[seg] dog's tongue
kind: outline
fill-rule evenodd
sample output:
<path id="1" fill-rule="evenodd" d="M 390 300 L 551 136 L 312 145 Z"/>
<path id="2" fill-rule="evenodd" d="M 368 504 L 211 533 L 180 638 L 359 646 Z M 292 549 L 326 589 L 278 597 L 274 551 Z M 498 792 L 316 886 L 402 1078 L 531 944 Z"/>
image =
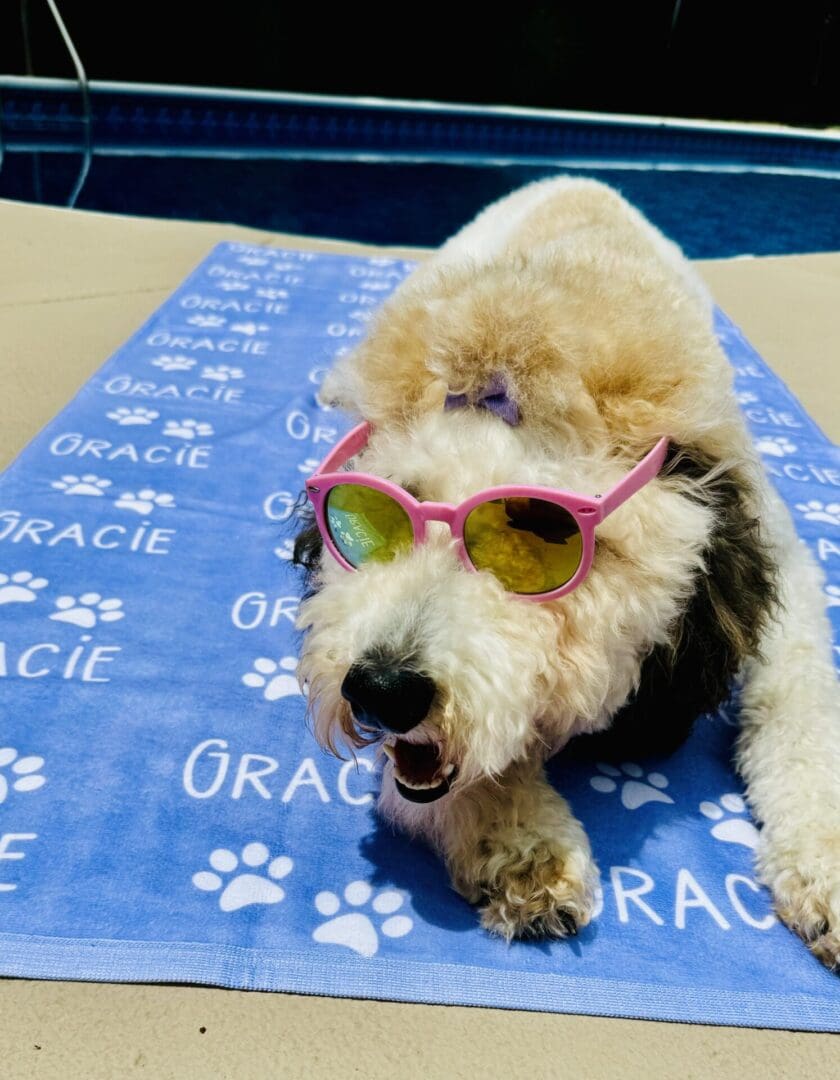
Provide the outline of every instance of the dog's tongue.
<path id="1" fill-rule="evenodd" d="M 441 766 L 441 761 L 438 747 L 433 743 L 419 744 L 414 744 L 398 739 L 394 747 L 395 762 L 399 773 L 411 783 L 419 784 L 431 782 L 438 772 Z"/>

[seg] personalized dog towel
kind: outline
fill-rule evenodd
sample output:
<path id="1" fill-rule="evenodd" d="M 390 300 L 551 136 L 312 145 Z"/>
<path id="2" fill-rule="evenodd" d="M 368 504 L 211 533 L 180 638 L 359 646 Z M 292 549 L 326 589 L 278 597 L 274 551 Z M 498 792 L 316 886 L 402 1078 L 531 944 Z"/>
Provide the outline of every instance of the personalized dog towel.
<path id="1" fill-rule="evenodd" d="M 305 701 L 295 675 L 299 640 L 293 627 L 302 581 L 291 565 L 293 509 L 304 479 L 346 427 L 342 418 L 319 407 L 315 394 L 326 367 L 363 335 L 373 309 L 412 268 L 410 264 L 222 243 L 0 477 L 0 974 L 45 978 L 214 983 L 234 987 L 829 1031 L 840 1027 L 840 985 L 774 917 L 768 894 L 754 879 L 753 852 L 757 836 L 729 765 L 736 707 L 699 723 L 689 743 L 670 759 L 597 765 L 563 764 L 562 789 L 586 827 L 603 874 L 601 908 L 593 923 L 571 941 L 506 944 L 480 930 L 475 911 L 454 893 L 440 860 L 423 846 L 378 825 L 372 809 L 378 776 L 371 751 L 344 763 L 321 752 L 304 726 Z M 840 456 L 728 320 L 718 315 L 719 334 L 734 366 L 739 397 L 765 462 L 807 542 L 829 574 L 825 602 L 840 613 Z"/>

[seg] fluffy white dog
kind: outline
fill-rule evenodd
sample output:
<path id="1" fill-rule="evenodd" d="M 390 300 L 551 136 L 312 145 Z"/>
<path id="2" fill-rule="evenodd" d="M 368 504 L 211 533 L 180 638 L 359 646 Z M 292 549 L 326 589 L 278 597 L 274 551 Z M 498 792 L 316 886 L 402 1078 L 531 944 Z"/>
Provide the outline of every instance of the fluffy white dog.
<path id="1" fill-rule="evenodd" d="M 598 872 L 583 828 L 544 776 L 543 763 L 577 734 L 611 732 L 637 755 L 675 747 L 685 737 L 695 716 L 725 701 L 734 679 L 743 680 L 737 761 L 761 835 L 757 865 L 782 918 L 829 968 L 840 964 L 840 713 L 818 568 L 794 532 L 788 513 L 765 478 L 731 391 L 731 371 L 713 332 L 709 294 L 681 252 L 612 189 L 591 180 L 555 179 L 529 185 L 489 207 L 418 268 L 381 308 L 365 341 L 330 372 L 321 396 L 372 425 L 352 467 L 397 485 L 437 516 L 420 539 L 350 569 L 325 549 L 315 524 L 298 537 L 296 558 L 312 572 L 299 624 L 308 631 L 301 662 L 320 742 L 331 749 L 380 742 L 386 753 L 380 812 L 443 853 L 456 889 L 481 908 L 483 926 L 504 936 L 569 935 L 590 920 Z M 515 558 L 515 545 L 493 549 L 473 573 L 453 532 L 451 509 L 487 488 L 520 484 L 594 495 L 612 488 L 666 436 L 669 455 L 651 480 L 597 524 L 592 567 L 575 588 L 540 603 L 517 596 L 492 561 Z M 567 543 L 531 517 L 506 526 L 546 545 Z"/>

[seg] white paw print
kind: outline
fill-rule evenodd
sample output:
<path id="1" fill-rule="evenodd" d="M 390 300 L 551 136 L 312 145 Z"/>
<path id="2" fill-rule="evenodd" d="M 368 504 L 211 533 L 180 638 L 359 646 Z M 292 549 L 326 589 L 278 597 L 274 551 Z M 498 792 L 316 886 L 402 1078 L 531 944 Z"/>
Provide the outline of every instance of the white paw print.
<path id="1" fill-rule="evenodd" d="M 793 454 L 797 451 L 797 446 L 785 436 L 765 436 L 754 441 L 754 446 L 759 452 L 779 457 L 783 457 L 788 455 Z"/>
<path id="2" fill-rule="evenodd" d="M 123 407 L 118 407 L 106 413 L 106 417 L 123 426 L 142 425 L 149 425 L 159 418 L 159 411 L 140 406 L 135 408 Z"/>
<path id="3" fill-rule="evenodd" d="M 294 541 L 288 539 L 283 541 L 281 546 L 274 548 L 274 555 L 281 559 L 289 561 L 293 559 L 294 553 Z"/>
<path id="4" fill-rule="evenodd" d="M 355 539 L 351 533 L 343 527 L 339 518 L 331 514 L 329 518 L 330 531 L 341 540 L 342 543 L 348 547 L 352 547 Z"/>
<path id="5" fill-rule="evenodd" d="M 263 256 L 247 255 L 242 255 L 237 260 L 240 264 L 253 267 L 260 267 L 268 265 L 269 259 Z"/>
<path id="6" fill-rule="evenodd" d="M 39 773 L 44 764 L 44 759 L 39 756 L 18 757 L 18 751 L 11 747 L 0 747 L 0 805 L 4 802 L 11 790 L 19 792 L 30 792 L 38 789 L 46 782 L 46 778 Z M 1 771 L 11 764 L 12 777 L 8 777 Z"/>
<path id="7" fill-rule="evenodd" d="M 797 510 L 801 512 L 807 520 L 812 520 L 840 526 L 840 503 L 834 503 L 824 504 L 817 500 L 812 500 L 806 503 L 799 503 L 795 504 Z"/>
<path id="8" fill-rule="evenodd" d="M 51 482 L 51 486 L 69 496 L 77 495 L 100 496 L 104 495 L 104 490 L 112 485 L 112 480 L 101 478 L 91 473 L 78 476 L 71 474 L 65 474 L 59 480 Z"/>
<path id="9" fill-rule="evenodd" d="M 288 299 L 289 295 L 287 289 L 262 287 L 256 289 L 255 292 L 258 297 L 272 301 L 284 299 Z"/>
<path id="10" fill-rule="evenodd" d="M 600 774 L 590 778 L 590 787 L 602 793 L 613 793 L 618 787 L 618 783 L 622 780 L 621 795 L 622 805 L 629 810 L 634 810 L 650 802 L 673 803 L 673 799 L 662 790 L 668 786 L 668 780 L 664 775 L 655 772 L 648 774 L 643 783 L 644 770 L 636 763 L 626 762 L 619 767 L 604 763 L 596 763 Z"/>
<path id="11" fill-rule="evenodd" d="M 253 670 L 242 676 L 242 683 L 250 688 L 263 690 L 263 698 L 272 702 L 290 696 L 304 694 L 294 673 L 297 667 L 297 659 L 292 656 L 287 656 L 277 661 L 264 657 L 257 658 L 253 663 Z"/>
<path id="12" fill-rule="evenodd" d="M 319 463 L 319 460 L 315 458 L 308 458 L 297 466 L 299 472 L 305 475 L 311 475 L 317 467 Z"/>
<path id="13" fill-rule="evenodd" d="M 226 279 L 218 283 L 217 287 L 225 291 L 231 292 L 234 291 L 247 291 L 251 288 L 247 283 L 235 280 Z"/>
<path id="14" fill-rule="evenodd" d="M 195 366 L 197 361 L 195 359 L 180 355 L 162 355 L 151 360 L 151 364 L 166 372 L 179 371 L 189 371 Z"/>
<path id="15" fill-rule="evenodd" d="M 840 606 L 840 585 L 829 584 L 824 587 L 824 592 L 827 599 L 827 607 L 833 607 Z"/>
<path id="16" fill-rule="evenodd" d="M 48 617 L 52 620 L 69 623 L 84 629 L 90 629 L 97 625 L 97 621 L 106 622 L 118 621 L 124 617 L 123 602 L 116 598 L 104 599 L 98 592 L 88 592 L 77 598 L 69 595 L 60 596 L 55 602 L 56 611 Z"/>
<path id="17" fill-rule="evenodd" d="M 753 823 L 745 817 L 725 817 L 725 813 L 744 815 L 747 811 L 746 805 L 741 796 L 735 793 L 728 793 L 721 796 L 718 802 L 704 801 L 700 803 L 699 810 L 708 819 L 717 822 L 710 831 L 712 836 L 721 841 L 740 844 L 753 850 L 758 846 L 759 832 Z"/>
<path id="18" fill-rule="evenodd" d="M 744 405 L 756 403 L 759 399 L 755 393 L 751 391 L 741 391 L 736 393 L 736 400 L 740 405 Z"/>
<path id="19" fill-rule="evenodd" d="M 188 324 L 194 326 L 202 328 L 218 328 L 224 326 L 227 320 L 222 316 L 210 314 L 196 314 L 186 319 Z"/>
<path id="20" fill-rule="evenodd" d="M 220 364 L 215 366 L 211 365 L 205 366 L 202 370 L 201 377 L 205 379 L 221 382 L 226 382 L 243 378 L 245 374 L 242 368 Z"/>
<path id="21" fill-rule="evenodd" d="M 320 915 L 328 919 L 314 930 L 312 937 L 317 943 L 341 945 L 366 958 L 374 957 L 379 947 L 379 935 L 370 915 L 356 910 L 340 915 L 341 899 L 332 891 L 322 891 L 315 897 L 315 906 Z M 408 934 L 413 928 L 413 921 L 409 916 L 395 914 L 403 905 L 404 899 L 401 893 L 394 890 L 383 890 L 374 895 L 372 887 L 362 879 L 349 883 L 344 891 L 344 901 L 352 907 L 358 908 L 369 904 L 372 912 L 379 916 L 386 916 L 379 927 L 379 932 L 388 938 L 399 938 Z"/>
<path id="22" fill-rule="evenodd" d="M 251 842 L 241 850 L 241 863 L 260 873 L 243 872 L 229 879 L 219 897 L 219 908 L 225 912 L 232 912 L 247 906 L 258 904 L 276 904 L 285 898 L 285 890 L 275 882 L 286 877 L 293 868 L 293 859 L 283 855 L 276 857 L 269 862 L 270 850 L 261 842 Z M 215 892 L 221 889 L 224 883 L 223 875 L 230 875 L 240 866 L 240 860 L 231 850 L 220 848 L 211 852 L 208 860 L 213 871 L 201 871 L 192 876 L 194 887 L 206 892 Z"/>
<path id="23" fill-rule="evenodd" d="M 259 333 L 264 333 L 270 329 L 269 325 L 264 323 L 258 323 L 251 321 L 246 322 L 234 323 L 229 327 L 230 331 L 249 336 L 253 336 Z"/>
<path id="24" fill-rule="evenodd" d="M 117 508 L 132 510 L 141 515 L 150 514 L 156 507 L 165 508 L 172 508 L 176 505 L 173 495 L 166 493 L 157 493 L 154 489 L 146 488 L 136 492 L 123 492 L 115 502 Z"/>
<path id="25" fill-rule="evenodd" d="M 198 436 L 207 438 L 214 434 L 214 429 L 210 423 L 193 419 L 185 419 L 180 421 L 166 420 L 163 432 L 163 436 L 180 438 L 191 440 Z"/>
<path id="26" fill-rule="evenodd" d="M 22 603 L 31 602 L 37 599 L 37 591 L 44 588 L 48 583 L 47 579 L 36 577 L 29 571 L 18 571 L 9 575 L 5 573 L 0 573 L 0 605 L 12 603 Z"/>

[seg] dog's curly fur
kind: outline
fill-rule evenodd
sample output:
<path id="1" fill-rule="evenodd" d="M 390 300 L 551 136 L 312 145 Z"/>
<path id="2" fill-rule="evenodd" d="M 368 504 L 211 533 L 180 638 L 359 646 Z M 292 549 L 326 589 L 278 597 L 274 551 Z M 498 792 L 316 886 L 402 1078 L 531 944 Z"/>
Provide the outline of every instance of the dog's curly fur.
<path id="1" fill-rule="evenodd" d="M 374 655 L 433 678 L 437 690 L 429 715 L 404 740 L 433 743 L 458 772 L 449 794 L 425 806 L 401 798 L 386 762 L 380 806 L 383 814 L 440 849 L 457 889 L 482 907 L 483 925 L 505 936 L 567 935 L 590 920 L 597 873 L 583 828 L 544 777 L 543 761 L 577 735 L 607 739 L 635 754 L 673 748 L 685 737 L 695 716 L 720 704 L 740 677 L 743 720 L 736 756 L 754 815 L 763 825 L 757 863 L 784 919 L 829 967 L 840 962 L 840 718 L 817 567 L 793 532 L 789 516 L 764 477 L 731 392 L 731 372 L 712 329 L 710 297 L 681 252 L 610 188 L 593 181 L 558 179 L 530 185 L 488 208 L 416 271 L 381 308 L 364 342 L 329 373 L 321 397 L 374 425 L 358 467 L 397 482 L 420 498 L 454 504 L 493 484 L 527 483 L 591 493 L 607 490 L 665 434 L 673 447 L 662 473 L 598 526 L 593 571 L 575 591 L 545 604 L 527 603 L 508 595 L 492 575 L 464 572 L 445 527 L 433 528 L 426 543 L 393 561 L 349 573 L 325 556 L 311 527 L 300 536 L 295 555 L 313 573 L 299 623 L 307 632 L 300 670 L 309 684 L 317 737 L 329 748 L 366 745 L 374 736 L 359 726 L 340 690 L 348 668 Z M 523 417 L 518 428 L 473 408 L 444 413 L 446 393 L 469 393 L 502 373 Z"/>

